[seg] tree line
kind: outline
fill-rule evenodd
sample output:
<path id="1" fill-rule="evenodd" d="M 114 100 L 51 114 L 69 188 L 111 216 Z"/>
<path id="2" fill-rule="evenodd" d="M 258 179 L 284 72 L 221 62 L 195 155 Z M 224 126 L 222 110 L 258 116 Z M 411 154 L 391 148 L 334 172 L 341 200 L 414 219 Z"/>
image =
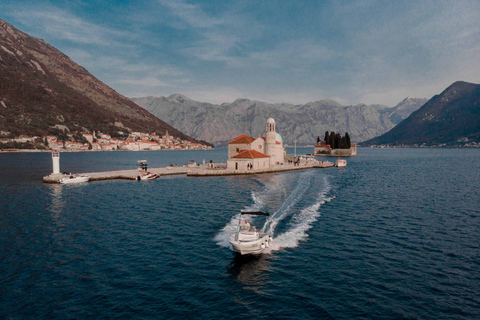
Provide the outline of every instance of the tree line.
<path id="1" fill-rule="evenodd" d="M 335 133 L 333 130 L 330 134 L 328 130 L 327 132 L 326 130 L 324 138 L 325 143 L 331 147 L 333 149 L 347 149 L 351 148 L 351 140 L 349 135 L 346 131 L 345 136 L 341 137 L 340 133 Z M 318 138 L 317 136 L 317 143 L 321 141 L 319 136 Z"/>

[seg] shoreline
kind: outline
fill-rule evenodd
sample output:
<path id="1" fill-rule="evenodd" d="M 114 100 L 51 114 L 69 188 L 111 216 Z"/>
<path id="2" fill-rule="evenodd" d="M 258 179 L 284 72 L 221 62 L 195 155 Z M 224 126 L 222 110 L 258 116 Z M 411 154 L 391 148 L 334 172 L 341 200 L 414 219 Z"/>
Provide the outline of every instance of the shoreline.
<path id="1" fill-rule="evenodd" d="M 215 150 L 215 148 L 210 148 L 208 149 L 173 149 L 151 150 L 58 150 L 59 152 L 64 153 L 72 153 L 89 152 L 87 153 L 94 152 L 132 152 L 155 151 L 202 151 Z M 23 153 L 51 153 L 55 150 L 49 150 L 29 149 L 20 149 L 16 150 L 0 150 L 0 154 Z"/>

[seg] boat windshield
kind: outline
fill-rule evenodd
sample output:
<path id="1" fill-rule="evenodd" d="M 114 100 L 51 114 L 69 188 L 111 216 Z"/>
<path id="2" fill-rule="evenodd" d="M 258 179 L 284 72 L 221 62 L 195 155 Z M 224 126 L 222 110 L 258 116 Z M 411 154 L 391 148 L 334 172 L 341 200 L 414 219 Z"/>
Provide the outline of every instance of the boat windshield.
<path id="1" fill-rule="evenodd" d="M 240 231 L 255 232 L 257 232 L 258 231 L 256 227 L 254 226 L 250 226 L 248 223 L 247 225 L 243 224 L 242 224 L 240 228 Z"/>

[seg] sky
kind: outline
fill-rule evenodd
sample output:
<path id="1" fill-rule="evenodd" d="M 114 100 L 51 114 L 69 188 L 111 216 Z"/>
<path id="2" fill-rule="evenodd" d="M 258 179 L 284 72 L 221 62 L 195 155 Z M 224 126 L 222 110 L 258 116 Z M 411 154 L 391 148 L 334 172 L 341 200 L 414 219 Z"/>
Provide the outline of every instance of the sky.
<path id="1" fill-rule="evenodd" d="M 127 97 L 162 96 L 181 93 L 195 100 L 213 103 L 232 102 L 240 97 L 268 102 L 301 104 L 324 99 L 333 99 L 344 105 L 359 104 L 382 104 L 392 107 L 408 96 L 428 98 L 440 93 L 454 81 L 480 82 L 480 1 L 421 1 L 378 1 L 370 0 L 348 1 L 222 1 L 187 1 L 148 0 L 128 1 L 117 0 L 71 1 L 1 0 L 0 5 L 0 17 L 22 31 L 46 41 L 67 55 L 103 82 Z"/>

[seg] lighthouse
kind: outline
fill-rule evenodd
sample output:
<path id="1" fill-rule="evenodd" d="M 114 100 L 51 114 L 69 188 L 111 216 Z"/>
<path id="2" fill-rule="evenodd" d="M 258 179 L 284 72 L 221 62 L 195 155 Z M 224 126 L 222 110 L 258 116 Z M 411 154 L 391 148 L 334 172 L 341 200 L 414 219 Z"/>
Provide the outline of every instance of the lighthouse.
<path id="1" fill-rule="evenodd" d="M 60 174 L 60 153 L 56 150 L 55 149 L 53 153 L 52 151 L 53 172 L 53 174 Z"/>

